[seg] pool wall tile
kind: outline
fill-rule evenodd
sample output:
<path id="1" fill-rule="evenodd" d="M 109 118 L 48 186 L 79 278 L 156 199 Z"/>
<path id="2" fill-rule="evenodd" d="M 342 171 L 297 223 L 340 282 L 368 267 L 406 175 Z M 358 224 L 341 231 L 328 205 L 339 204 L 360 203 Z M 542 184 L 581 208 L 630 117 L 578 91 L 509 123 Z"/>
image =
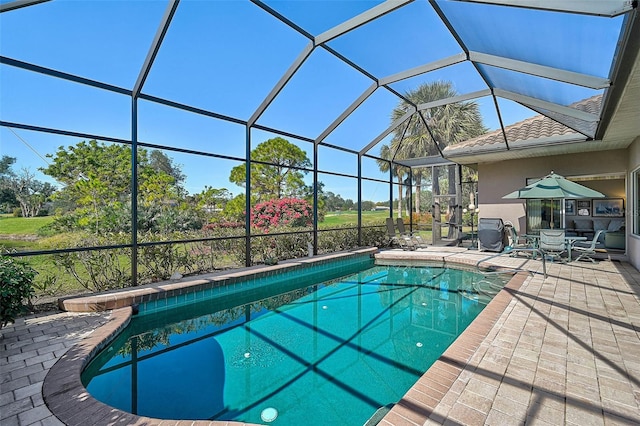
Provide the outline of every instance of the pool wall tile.
<path id="1" fill-rule="evenodd" d="M 58 418 L 67 424 L 84 424 L 87 419 L 87 413 L 92 413 L 95 402 L 81 385 L 72 387 L 66 385 L 71 384 L 67 379 L 69 363 L 74 363 L 74 370 L 78 365 L 85 364 L 113 338 L 103 335 L 104 328 L 110 331 L 109 336 L 115 335 L 127 324 L 130 317 L 130 311 L 121 315 L 115 311 L 108 325 L 95 331 L 80 345 L 75 346 L 57 363 L 51 369 L 45 380 L 43 387 L 43 396 L 47 404 Z M 471 345 L 477 344 L 476 339 L 468 339 L 464 333 L 420 379 L 418 393 L 411 391 L 399 401 L 380 423 L 382 425 L 408 425 L 445 423 L 446 417 L 435 409 L 443 394 L 441 389 L 453 389 L 460 381 L 462 370 L 466 363 L 454 359 L 451 354 Z M 178 422 L 136 417 L 102 405 L 104 413 L 89 417 L 95 419 L 109 416 L 110 421 L 115 424 L 116 420 L 125 419 L 127 424 L 173 424 Z M 482 311 L 476 320 L 481 319 L 483 326 L 477 328 L 478 334 L 490 323 L 495 323 L 501 311 L 496 308 Z M 74 421 L 74 412 L 56 409 L 64 397 L 64 405 L 69 409 L 68 401 L 73 399 L 75 408 L 82 408 L 82 421 Z M 492 306 L 506 305 L 512 297 L 511 293 L 502 291 L 492 302 Z M 518 289 L 521 283 L 515 277 L 506 287 L 513 291 Z M 95 307 L 98 301 L 90 300 L 81 302 L 73 302 L 77 304 L 83 303 L 89 307 Z M 200 424 L 201 422 L 191 422 L 182 424 Z M 486 423 L 481 418 L 476 424 Z M 202 424 L 217 424 L 214 422 L 202 422 Z M 158 294 L 153 295 L 157 300 Z"/>
<path id="2" fill-rule="evenodd" d="M 139 305 L 139 313 L 146 313 L 196 300 L 204 300 L 240 290 L 257 289 L 281 279 L 289 279 L 293 277 L 313 275 L 329 267 L 334 271 L 351 273 L 351 266 L 361 262 L 373 262 L 372 255 L 379 250 L 375 247 L 304 258 L 284 261 L 277 265 L 267 266 L 256 266 L 239 270 L 215 272 L 194 277 L 186 277 L 178 281 L 166 281 L 86 296 L 62 298 L 57 301 L 61 310 L 73 312 L 90 312 L 115 309 L 135 304 Z M 191 294 L 190 298 L 176 299 L 179 295 Z M 225 289 L 214 292 L 213 289 Z"/>

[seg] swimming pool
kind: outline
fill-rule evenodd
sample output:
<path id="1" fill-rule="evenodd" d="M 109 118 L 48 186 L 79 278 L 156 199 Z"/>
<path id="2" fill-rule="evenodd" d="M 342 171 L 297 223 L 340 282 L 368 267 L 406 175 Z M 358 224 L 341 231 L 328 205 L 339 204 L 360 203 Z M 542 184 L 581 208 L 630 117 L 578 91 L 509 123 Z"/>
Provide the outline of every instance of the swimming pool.
<path id="1" fill-rule="evenodd" d="M 102 402 L 129 412 L 157 418 L 235 420 L 254 423 L 293 424 L 363 424 L 380 408 L 395 403 L 455 339 L 483 308 L 484 294 L 489 287 L 493 292 L 505 283 L 496 276 L 489 277 L 465 270 L 400 266 L 375 266 L 336 280 L 328 279 L 319 284 L 291 279 L 185 306 L 160 310 L 135 317 L 127 328 L 93 360 L 83 374 L 83 382 L 91 394 Z"/>

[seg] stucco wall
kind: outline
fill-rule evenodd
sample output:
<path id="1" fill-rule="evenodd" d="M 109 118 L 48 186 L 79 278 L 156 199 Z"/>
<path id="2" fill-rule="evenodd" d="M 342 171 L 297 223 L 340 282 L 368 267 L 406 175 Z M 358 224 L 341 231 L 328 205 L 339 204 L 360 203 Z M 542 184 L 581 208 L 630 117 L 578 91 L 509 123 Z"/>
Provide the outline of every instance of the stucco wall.
<path id="1" fill-rule="evenodd" d="M 628 149 L 628 170 L 629 172 L 627 190 L 627 200 L 629 201 L 626 207 L 628 220 L 627 221 L 627 256 L 636 269 L 640 269 L 640 236 L 634 235 L 632 224 L 630 218 L 633 211 L 633 205 L 638 205 L 638 200 L 634 200 L 632 192 L 633 184 L 632 185 L 631 173 L 640 166 L 640 137 L 637 137 Z"/>
<path id="2" fill-rule="evenodd" d="M 525 230 L 525 204 L 523 200 L 506 200 L 501 197 L 526 185 L 526 178 L 543 177 L 552 171 L 564 176 L 572 176 L 593 175 L 609 173 L 626 173 L 629 169 L 629 156 L 627 150 L 617 150 L 613 151 L 605 151 L 514 160 L 497 163 L 478 164 L 478 191 L 479 217 L 499 217 L 506 221 L 512 221 L 518 230 Z M 589 181 L 580 183 L 602 192 L 609 197 L 621 197 L 626 199 L 624 179 L 618 179 L 609 181 Z M 640 145 L 636 149 L 636 164 L 640 164 Z M 637 242 L 640 249 L 640 237 Z"/>

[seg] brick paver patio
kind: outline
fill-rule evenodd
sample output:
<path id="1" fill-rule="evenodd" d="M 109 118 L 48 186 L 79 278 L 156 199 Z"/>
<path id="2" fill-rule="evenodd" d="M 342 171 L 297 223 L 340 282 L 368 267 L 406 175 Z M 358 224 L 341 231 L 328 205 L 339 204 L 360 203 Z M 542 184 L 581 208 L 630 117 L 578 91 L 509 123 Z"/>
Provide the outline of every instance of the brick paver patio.
<path id="1" fill-rule="evenodd" d="M 76 314 L 54 313 L 37 315 L 18 319 L 16 323 L 1 330 L 0 347 L 0 422 L 1 426 L 20 425 L 51 425 L 62 424 L 49 410 L 43 401 L 42 388 L 45 376 L 58 359 L 70 348 L 106 321 L 110 313 Z"/>
<path id="2" fill-rule="evenodd" d="M 548 278 L 542 277 L 541 262 L 521 258 L 499 257 L 491 263 L 511 268 L 521 268 L 532 272 L 504 290 L 472 325 L 419 381 L 382 421 L 381 425 L 449 424 L 453 425 L 572 424 L 579 425 L 640 424 L 640 273 L 627 263 L 607 260 L 596 263 L 548 264 Z M 1 330 L 0 347 L 0 425 L 38 425 L 61 424 L 44 403 L 42 393 L 43 381 L 49 370 L 64 353 L 110 319 L 110 313 L 75 314 L 56 313 L 26 317 Z M 456 249 L 430 248 L 413 252 L 389 251 L 380 254 L 385 257 L 422 258 L 438 259 L 447 262 L 473 264 L 487 257 L 487 253 Z M 99 423 L 109 424 L 108 416 Z"/>

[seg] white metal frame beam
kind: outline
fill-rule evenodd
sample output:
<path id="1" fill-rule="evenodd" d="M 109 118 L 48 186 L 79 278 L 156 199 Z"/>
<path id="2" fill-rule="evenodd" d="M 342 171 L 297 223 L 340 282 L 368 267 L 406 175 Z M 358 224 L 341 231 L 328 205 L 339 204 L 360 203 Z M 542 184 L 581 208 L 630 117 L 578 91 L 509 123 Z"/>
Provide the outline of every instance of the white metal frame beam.
<path id="1" fill-rule="evenodd" d="M 445 166 L 458 164 L 454 162 L 442 157 L 438 155 L 436 156 L 422 157 L 403 160 L 395 160 L 394 163 L 411 168 L 418 168 L 432 166 Z"/>
<path id="2" fill-rule="evenodd" d="M 524 104 L 526 106 L 541 115 L 543 115 L 561 124 L 566 127 L 571 129 L 578 133 L 582 134 L 586 137 L 593 139 L 595 135 L 595 131 L 597 126 L 597 122 L 592 122 L 574 119 L 568 119 L 564 117 L 559 114 L 551 114 L 540 108 L 536 106 Z M 594 124 L 594 129 L 589 127 Z"/>
<path id="3" fill-rule="evenodd" d="M 293 76 L 316 48 L 346 33 L 414 1 L 415 0 L 387 0 L 383 3 L 378 5 L 336 26 L 313 38 L 303 50 L 249 119 L 248 124 L 249 127 L 253 126 L 264 112 L 280 93 Z M 374 89 L 368 89 L 316 139 L 316 144 L 323 140 L 332 131 L 369 96 L 380 86 L 376 80 Z M 274 15 L 279 19 L 282 17 Z M 263 5 L 259 2 L 262 8 Z"/>
<path id="4" fill-rule="evenodd" d="M 455 1 L 490 4 L 504 6 L 510 6 L 553 11 L 600 16 L 614 17 L 627 12 L 633 9 L 633 2 L 628 0 L 507 0 L 455 0 Z"/>
<path id="5" fill-rule="evenodd" d="M 607 78 L 603 78 L 536 64 L 478 52 L 469 51 L 469 59 L 473 62 L 492 66 L 550 79 L 567 83 L 595 89 L 602 89 L 607 88 L 611 85 L 611 81 Z"/>
<path id="6" fill-rule="evenodd" d="M 561 114 L 581 120 L 589 122 L 595 122 L 599 121 L 599 116 L 587 112 L 564 106 L 554 103 L 523 95 L 500 89 L 494 89 L 494 95 L 517 102 L 521 104 L 551 111 L 556 113 Z"/>
<path id="7" fill-rule="evenodd" d="M 406 113 L 402 116 L 394 121 L 391 125 L 378 136 L 363 148 L 359 153 L 360 157 L 365 154 L 378 143 L 381 141 L 393 131 L 407 120 L 417 111 L 415 107 L 410 107 Z"/>
<path id="8" fill-rule="evenodd" d="M 316 46 L 324 44 L 352 30 L 357 28 L 394 10 L 414 1 L 415 0 L 388 0 L 334 27 L 313 38 Z"/>
<path id="9" fill-rule="evenodd" d="M 315 48 L 314 43 L 313 42 L 309 42 L 294 61 L 267 96 L 252 115 L 248 121 L 248 126 L 250 127 L 254 125 L 267 108 L 274 100 L 297 71 L 311 54 Z"/>
<path id="10" fill-rule="evenodd" d="M 460 53 L 455 55 L 432 62 L 410 69 L 380 79 L 380 85 L 387 85 L 409 78 L 449 66 L 461 63 L 467 60 L 467 57 L 465 53 Z"/>
<path id="11" fill-rule="evenodd" d="M 321 142 L 343 122 L 347 118 L 367 99 L 372 95 L 375 91 L 379 87 L 377 83 L 373 83 L 348 107 L 342 113 L 342 114 L 331 123 L 315 140 L 316 145 Z"/>
<path id="12" fill-rule="evenodd" d="M 479 91 L 474 92 L 463 95 L 447 98 L 442 99 L 418 105 L 417 110 L 421 111 L 436 107 L 469 100 L 491 95 L 492 93 L 490 89 L 484 89 Z"/>

